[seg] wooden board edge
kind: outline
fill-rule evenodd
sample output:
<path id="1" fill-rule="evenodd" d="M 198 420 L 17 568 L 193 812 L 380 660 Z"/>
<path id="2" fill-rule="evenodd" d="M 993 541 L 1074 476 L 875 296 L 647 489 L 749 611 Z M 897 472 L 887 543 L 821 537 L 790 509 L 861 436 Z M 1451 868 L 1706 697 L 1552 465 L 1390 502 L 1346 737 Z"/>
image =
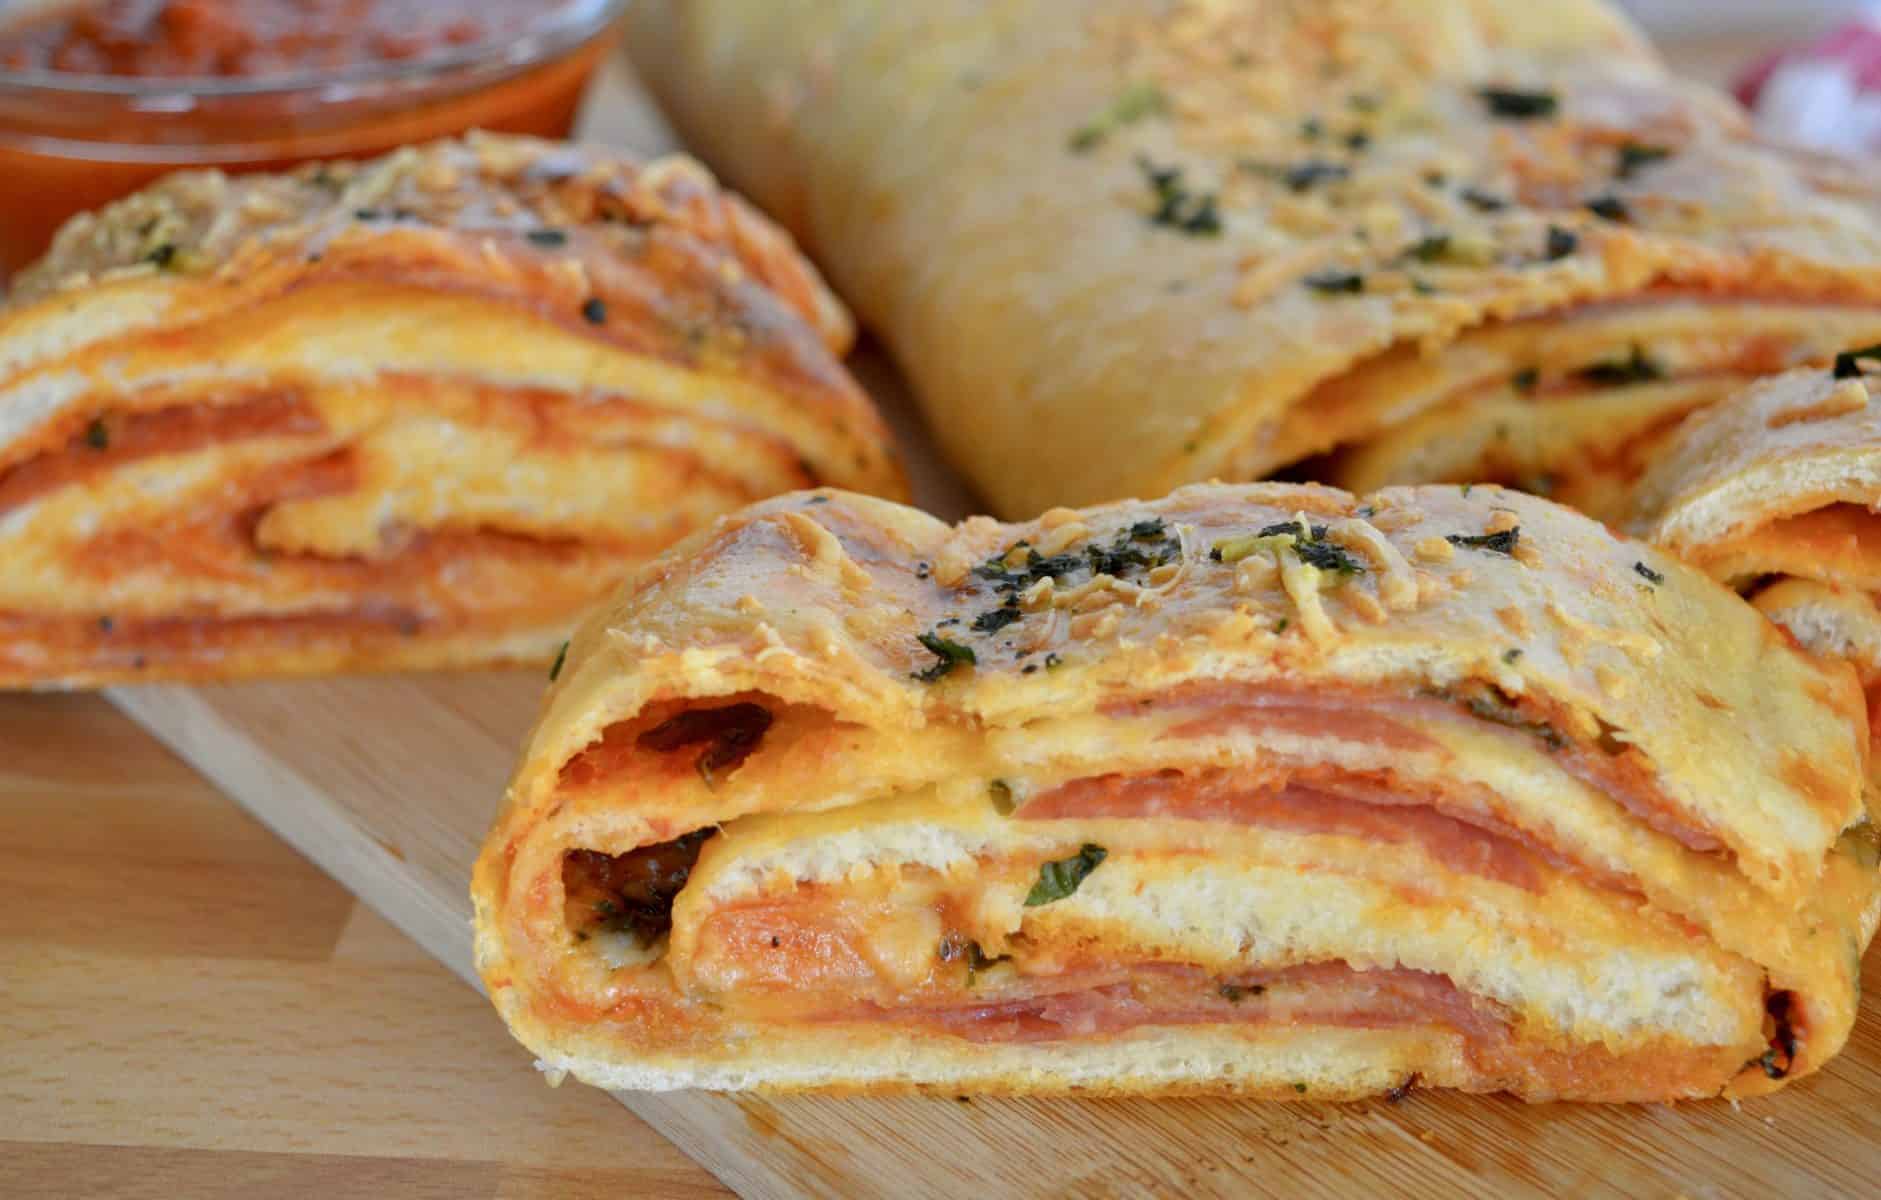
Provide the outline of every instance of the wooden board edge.
<path id="1" fill-rule="evenodd" d="M 187 685 L 143 685 L 105 689 L 107 700 L 299 853 L 311 861 L 472 987 L 484 992 L 470 955 L 470 938 L 455 916 L 437 911 L 419 889 L 399 887 L 403 875 L 398 858 L 327 803 L 319 790 L 298 773 L 265 755 L 209 703 Z M 756 1144 L 742 1113 L 731 1100 L 705 1093 L 648 1094 L 611 1092 L 611 1096 L 739 1195 L 754 1200 L 791 1200 L 804 1194 L 777 1173 L 773 1147 Z"/>

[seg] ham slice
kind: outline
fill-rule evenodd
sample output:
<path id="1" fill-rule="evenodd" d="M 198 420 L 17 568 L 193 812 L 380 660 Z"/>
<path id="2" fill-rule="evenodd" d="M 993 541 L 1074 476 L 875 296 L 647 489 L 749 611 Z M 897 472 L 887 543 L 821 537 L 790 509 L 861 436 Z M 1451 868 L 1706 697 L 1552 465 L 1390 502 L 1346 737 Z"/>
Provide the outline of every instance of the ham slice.
<path id="1" fill-rule="evenodd" d="M 1492 1037 L 1506 1027 L 1506 1018 L 1488 1002 L 1473 1000 L 1443 976 L 1404 968 L 1361 970 L 1339 962 L 1324 962 L 1218 978 L 1196 966 L 1146 963 L 1081 982 L 1078 974 L 1021 979 L 1013 985 L 1028 994 L 1002 996 L 995 1000 L 909 1008 L 866 1005 L 829 1014 L 825 1019 L 913 1021 L 974 1042 L 1030 1042 L 1112 1035 L 1145 1025 L 1250 1024 L 1318 1025 L 1351 1028 L 1394 1028 L 1433 1024 L 1477 1039 Z"/>
<path id="2" fill-rule="evenodd" d="M 1564 770 L 1606 793 L 1636 817 L 1697 853 L 1714 853 L 1724 848 L 1715 834 L 1691 821 L 1665 793 L 1641 755 L 1606 729 L 1592 748 L 1569 739 L 1549 713 L 1533 711 L 1528 704 L 1493 691 L 1472 696 L 1406 695 L 1383 692 L 1310 692 L 1249 683 L 1204 683 L 1175 689 L 1156 705 L 1154 711 L 1178 710 L 1195 714 L 1176 723 L 1167 735 L 1174 738 L 1204 738 L 1244 729 L 1359 742 L 1394 750 L 1427 749 L 1439 744 L 1420 728 L 1468 720 L 1507 731 L 1508 736 L 1526 738 L 1559 760 Z M 1148 711 L 1137 701 L 1127 711 Z M 1124 705 L 1106 711 L 1124 712 Z"/>
<path id="3" fill-rule="evenodd" d="M 1285 776 L 1251 781 L 1242 772 L 1211 771 L 1196 775 L 1168 770 L 1145 776 L 1106 775 L 1072 781 L 1030 798 L 1014 815 L 1029 820 L 1111 818 L 1216 821 L 1292 832 L 1349 836 L 1389 844 L 1416 844 L 1453 868 L 1532 892 L 1540 892 L 1545 851 L 1525 835 L 1479 814 L 1452 814 L 1383 788 L 1354 781 L 1314 784 L 1289 782 Z"/>

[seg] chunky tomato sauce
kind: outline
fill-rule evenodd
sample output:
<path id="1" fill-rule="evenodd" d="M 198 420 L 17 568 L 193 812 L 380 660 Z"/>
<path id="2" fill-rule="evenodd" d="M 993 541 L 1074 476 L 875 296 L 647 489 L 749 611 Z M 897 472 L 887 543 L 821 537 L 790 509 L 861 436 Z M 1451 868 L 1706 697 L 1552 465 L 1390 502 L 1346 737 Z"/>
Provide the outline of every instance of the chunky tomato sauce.
<path id="1" fill-rule="evenodd" d="M 364 158 L 473 129 L 559 138 L 569 134 L 586 83 L 612 38 L 602 26 L 581 41 L 515 62 L 505 48 L 523 46 L 524 34 L 558 19 L 569 0 L 81 0 L 0 25 L 0 70 L 36 69 L 73 77 L 241 80 L 263 89 L 260 95 L 199 95 L 185 110 L 66 85 L 21 89 L 0 107 L 0 172 L 9 204 L 0 228 L 0 284 L 39 255 L 65 219 L 125 195 L 178 168 L 212 166 L 230 171 L 275 170 L 313 159 Z M 347 70 L 396 75 L 390 83 L 335 88 L 317 81 Z M 470 66 L 451 66 L 450 51 L 481 45 Z M 293 81 L 275 91 L 272 80 Z"/>
<path id="2" fill-rule="evenodd" d="M 540 15 L 561 6 L 558 0 L 237 0 L 106 0 L 55 7 L 0 34 L 0 67 L 132 77 L 199 77 L 235 78 L 336 70 L 365 64 L 422 59 L 441 50 L 519 33 Z"/>

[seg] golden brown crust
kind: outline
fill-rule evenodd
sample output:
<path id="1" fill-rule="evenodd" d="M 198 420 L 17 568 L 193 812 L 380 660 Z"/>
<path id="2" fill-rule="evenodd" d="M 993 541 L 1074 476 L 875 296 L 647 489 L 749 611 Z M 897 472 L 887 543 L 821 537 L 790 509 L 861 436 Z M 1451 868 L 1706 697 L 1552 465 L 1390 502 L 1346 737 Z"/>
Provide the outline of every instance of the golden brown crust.
<path id="1" fill-rule="evenodd" d="M 1823 323 L 1786 320 L 1788 306 L 1818 306 L 1840 339 L 1855 327 L 1881 337 L 1881 243 L 1873 172 L 1828 167 L 1758 143 L 1727 99 L 1674 81 L 1607 5 L 1585 2 L 1355 0 L 1333 4 L 1120 0 L 987 6 L 963 0 L 917 6 L 652 0 L 635 6 L 632 47 L 666 108 L 694 146 L 801 235 L 907 368 L 949 453 L 1002 513 L 1027 516 L 1050 504 L 1153 494 L 1204 477 L 1252 478 L 1336 446 L 1404 438 L 1435 453 L 1355 466 L 1349 481 L 1367 487 L 1493 469 L 1508 483 L 1569 474 L 1614 417 L 1574 418 L 1622 398 L 1578 376 L 1630 358 L 1623 321 L 1559 360 L 1480 344 L 1508 323 L 1549 324 L 1615 302 L 1670 308 L 1686 333 L 1736 319 L 1751 348 L 1682 335 L 1641 349 L 1680 376 L 1753 375 L 1821 358 L 1833 347 Z M 1501 402 L 1533 410 L 1551 440 L 1530 455 L 1491 446 L 1453 462 L 1443 432 L 1407 424 L 1427 412 L 1485 413 Z M 1642 393 L 1620 425 L 1640 437 L 1689 408 Z M 1511 394 L 1510 382 L 1535 370 L 1536 395 Z"/>
<path id="2" fill-rule="evenodd" d="M 1183 1032 L 1151 1020 L 1114 1045 L 1168 1045 L 1189 1066 L 1170 1075 L 1128 1049 L 1105 1077 L 1075 1040 L 993 1050 L 924 1034 L 905 1012 L 885 1030 L 777 1009 L 765 979 L 792 979 L 796 1005 L 872 995 L 891 1007 L 959 985 L 935 966 L 927 916 L 1020 964 L 993 988 L 1044 986 L 1074 947 L 1126 966 L 1143 953 L 1233 982 L 1234 972 L 1316 961 L 1446 974 L 1470 999 L 1443 1036 L 1378 1029 L 1373 1063 L 1338 1052 L 1293 1065 L 1333 1095 L 1383 1090 L 1418 1068 L 1442 1085 L 1590 1098 L 1667 1098 L 1717 1091 L 1762 1047 L 1765 994 L 1796 998 L 1797 1051 L 1774 1071 L 1814 1069 L 1841 1044 L 1853 1015 L 1853 956 L 1872 931 L 1873 872 L 1856 866 L 1842 831 L 1861 819 L 1861 695 L 1845 669 L 1808 660 L 1733 597 L 1687 568 L 1554 505 L 1492 487 L 1400 489 L 1361 499 L 1325 487 L 1260 485 L 1183 489 L 1163 501 L 1051 512 L 1024 526 L 977 518 L 953 528 L 896 505 L 819 492 L 762 503 L 675 548 L 592 618 L 573 642 L 474 876 L 480 966 L 511 1028 L 552 1066 L 620 1086 L 862 1086 L 958 1082 L 1023 1090 L 1269 1090 L 1286 1037 L 1261 1027 Z M 1099 776 L 1193 775 L 1208 766 L 1390 797 L 1492 830 L 1547 856 L 1528 869 L 1466 866 L 1439 843 L 1393 837 L 1387 854 L 1356 824 L 1278 834 L 1249 814 L 1230 824 L 1032 809 L 1054 786 Z M 672 905 L 670 947 L 649 966 L 605 966 L 563 909 L 565 853 L 622 855 L 716 826 Z M 1060 904 L 1020 909 L 1030 878 L 1083 842 L 1110 848 L 1090 886 Z M 1571 1020 L 1579 995 L 1561 979 L 1619 954 L 1646 978 Z M 915 992 L 829 982 L 846 950 L 798 960 L 799 936 L 853 949 Z M 732 740 L 673 732 L 690 711 L 766 713 Z M 1694 1008 L 1675 1017 L 1634 1009 L 1676 960 Z M 876 1048 L 846 1069 L 811 1070 L 815 1048 L 838 1030 Z M 1281 951 L 1236 923 L 1258 896 L 1269 928 L 1301 921 Z M 1220 915 L 1180 933 L 1160 926 L 1202 894 Z M 1525 967 L 1525 938 L 1544 925 L 1566 940 Z M 1514 939 L 1493 968 L 1466 950 L 1477 936 Z M 1611 1071 L 1573 1055 L 1591 1038 L 1616 1048 Z M 904 912 L 914 924 L 881 929 L 853 913 Z M 1020 806 L 1008 815 L 986 805 L 990 779 Z M 1760 1067 L 1731 1084 L 1744 1092 L 1776 1084 Z M 1822 921 L 1842 932 L 1824 943 L 1800 935 Z M 1339 925 L 1369 895 L 1396 897 Z M 1484 1056 L 1508 1029 L 1511 1060 Z"/>
<path id="3" fill-rule="evenodd" d="M 1868 694 L 1871 729 L 1881 736 L 1881 632 L 1875 609 L 1881 594 L 1881 439 L 1881 379 L 1864 371 L 1874 360 L 1849 352 L 1832 371 L 1804 370 L 1777 376 L 1690 417 L 1670 437 L 1660 457 L 1630 490 L 1628 519 L 1634 531 L 1752 598 L 1756 606 L 1813 653 L 1852 664 Z"/>
<path id="4" fill-rule="evenodd" d="M 0 312 L 0 553 L 21 567 L 0 583 L 0 684 L 56 684 L 546 660 L 580 609 L 656 550 L 717 514 L 763 496 L 824 481 L 899 496 L 906 488 L 881 419 L 838 361 L 852 334 L 847 315 L 782 233 L 684 158 L 643 163 L 531 139 L 473 136 L 372 161 L 237 178 L 186 172 L 69 226 Z"/>

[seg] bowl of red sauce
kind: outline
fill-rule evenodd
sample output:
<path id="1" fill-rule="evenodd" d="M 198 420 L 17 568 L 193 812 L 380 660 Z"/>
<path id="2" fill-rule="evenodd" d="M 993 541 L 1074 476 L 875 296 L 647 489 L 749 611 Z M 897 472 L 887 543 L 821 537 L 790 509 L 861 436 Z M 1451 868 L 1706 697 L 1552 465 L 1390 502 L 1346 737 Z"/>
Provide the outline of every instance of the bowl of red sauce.
<path id="1" fill-rule="evenodd" d="M 0 282 L 41 253 L 61 223 L 179 168 L 274 169 L 312 159 L 361 157 L 475 128 L 553 137 L 567 136 L 593 70 L 609 45 L 624 0 L 0 0 Z"/>

